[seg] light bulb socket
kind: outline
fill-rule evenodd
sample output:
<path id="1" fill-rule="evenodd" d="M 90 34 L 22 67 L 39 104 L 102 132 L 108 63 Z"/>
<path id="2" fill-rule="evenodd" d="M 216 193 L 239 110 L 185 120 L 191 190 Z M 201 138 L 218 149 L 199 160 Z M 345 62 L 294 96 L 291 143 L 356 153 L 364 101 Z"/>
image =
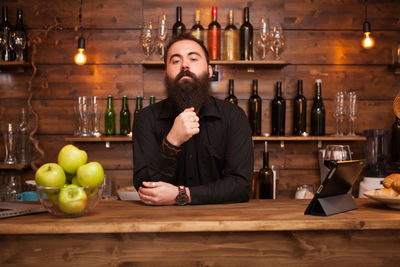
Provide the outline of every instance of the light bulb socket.
<path id="1" fill-rule="evenodd" d="M 78 49 L 85 49 L 85 38 L 81 37 L 78 39 Z"/>
<path id="2" fill-rule="evenodd" d="M 371 26 L 369 22 L 368 21 L 364 21 L 363 26 L 363 33 L 370 32 L 371 32 Z"/>

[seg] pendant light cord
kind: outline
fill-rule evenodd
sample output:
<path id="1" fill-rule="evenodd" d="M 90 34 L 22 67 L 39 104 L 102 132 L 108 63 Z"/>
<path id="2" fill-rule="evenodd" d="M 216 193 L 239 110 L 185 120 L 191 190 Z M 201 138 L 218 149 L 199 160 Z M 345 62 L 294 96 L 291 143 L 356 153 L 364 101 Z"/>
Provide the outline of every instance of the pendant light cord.
<path id="1" fill-rule="evenodd" d="M 80 0 L 80 4 L 79 15 L 79 23 L 80 27 L 79 25 L 80 33 L 81 37 L 83 37 L 82 32 L 82 10 L 83 0 Z"/>
<path id="2" fill-rule="evenodd" d="M 365 0 L 365 6 L 364 11 L 365 9 L 365 20 L 363 21 L 367 21 L 367 12 L 368 0 Z"/>

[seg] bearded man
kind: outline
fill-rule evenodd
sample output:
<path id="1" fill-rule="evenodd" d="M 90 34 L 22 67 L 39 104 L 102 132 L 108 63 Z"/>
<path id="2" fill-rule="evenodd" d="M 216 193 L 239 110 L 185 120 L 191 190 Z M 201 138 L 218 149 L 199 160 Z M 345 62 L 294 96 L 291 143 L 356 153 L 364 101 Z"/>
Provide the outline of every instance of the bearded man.
<path id="1" fill-rule="evenodd" d="M 215 98 L 209 95 L 210 81 L 212 74 L 208 53 L 203 43 L 190 35 L 186 34 L 173 38 L 167 46 L 167 51 L 164 61 L 166 66 L 165 81 L 168 98 L 145 108 L 135 115 L 133 130 L 133 136 L 134 184 L 143 203 L 150 205 L 172 205 L 224 203 L 241 202 L 248 201 L 251 192 L 253 172 L 253 146 L 249 124 L 245 114 L 242 109 L 234 105 Z"/>

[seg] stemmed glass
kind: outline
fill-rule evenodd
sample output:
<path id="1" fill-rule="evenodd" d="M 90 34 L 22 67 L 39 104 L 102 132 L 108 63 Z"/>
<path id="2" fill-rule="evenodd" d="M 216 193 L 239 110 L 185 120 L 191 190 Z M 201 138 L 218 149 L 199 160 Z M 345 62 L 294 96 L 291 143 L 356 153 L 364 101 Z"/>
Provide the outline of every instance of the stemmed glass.
<path id="1" fill-rule="evenodd" d="M 163 59 L 166 51 L 166 44 L 167 40 L 168 30 L 166 15 L 164 14 L 163 14 L 160 19 L 158 31 L 158 38 L 159 40 L 157 44 L 157 52 L 159 55 L 161 59 Z"/>
<path id="2" fill-rule="evenodd" d="M 280 25 L 277 24 L 273 26 L 270 33 L 271 37 L 270 42 L 270 47 L 271 51 L 275 53 L 275 60 L 279 60 L 281 59 L 279 54 L 282 53 L 284 47 L 286 43 L 282 28 Z"/>
<path id="3" fill-rule="evenodd" d="M 147 25 L 143 27 L 140 39 L 141 40 L 141 44 L 144 54 L 146 58 L 150 58 L 154 51 L 154 43 L 153 28 L 151 20 Z"/>
<path id="4" fill-rule="evenodd" d="M 270 38 L 269 20 L 265 21 L 264 18 L 262 18 L 259 33 L 259 39 L 257 40 L 256 45 L 257 51 L 261 59 L 266 59 L 267 53 L 267 48 L 269 44 Z"/>
<path id="5" fill-rule="evenodd" d="M 351 153 L 350 149 L 348 145 L 328 145 L 326 148 L 324 159 L 324 165 L 329 168 L 333 167 L 334 163 L 338 161 L 342 161 L 351 160 Z"/>
<path id="6" fill-rule="evenodd" d="M 26 37 L 24 32 L 20 31 L 13 31 L 11 34 L 10 44 L 10 48 L 14 49 L 14 50 L 16 54 L 16 61 L 22 62 L 23 60 L 24 62 L 23 52 L 26 46 Z"/>
<path id="7" fill-rule="evenodd" d="M 353 91 L 348 93 L 348 108 L 349 128 L 349 136 L 355 136 L 355 121 L 357 117 L 358 113 L 357 102 L 357 97 L 356 92 Z"/>
<path id="8" fill-rule="evenodd" d="M 333 135 L 336 136 L 343 136 L 343 121 L 346 113 L 345 102 L 345 96 L 343 92 L 337 92 L 335 95 L 335 110 L 333 114 L 334 117 L 336 122 L 336 133 Z"/>

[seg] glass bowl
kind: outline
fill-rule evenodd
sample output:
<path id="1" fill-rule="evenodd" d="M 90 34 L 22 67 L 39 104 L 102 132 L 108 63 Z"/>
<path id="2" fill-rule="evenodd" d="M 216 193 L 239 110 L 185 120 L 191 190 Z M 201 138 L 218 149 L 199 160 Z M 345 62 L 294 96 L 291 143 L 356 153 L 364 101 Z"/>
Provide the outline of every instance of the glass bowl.
<path id="1" fill-rule="evenodd" d="M 63 217 L 79 217 L 86 214 L 95 208 L 101 199 L 104 185 L 88 187 L 84 187 L 74 186 L 69 185 L 62 188 L 54 187 L 47 187 L 37 186 L 36 188 L 40 202 L 45 209 L 52 214 L 56 216 Z"/>

